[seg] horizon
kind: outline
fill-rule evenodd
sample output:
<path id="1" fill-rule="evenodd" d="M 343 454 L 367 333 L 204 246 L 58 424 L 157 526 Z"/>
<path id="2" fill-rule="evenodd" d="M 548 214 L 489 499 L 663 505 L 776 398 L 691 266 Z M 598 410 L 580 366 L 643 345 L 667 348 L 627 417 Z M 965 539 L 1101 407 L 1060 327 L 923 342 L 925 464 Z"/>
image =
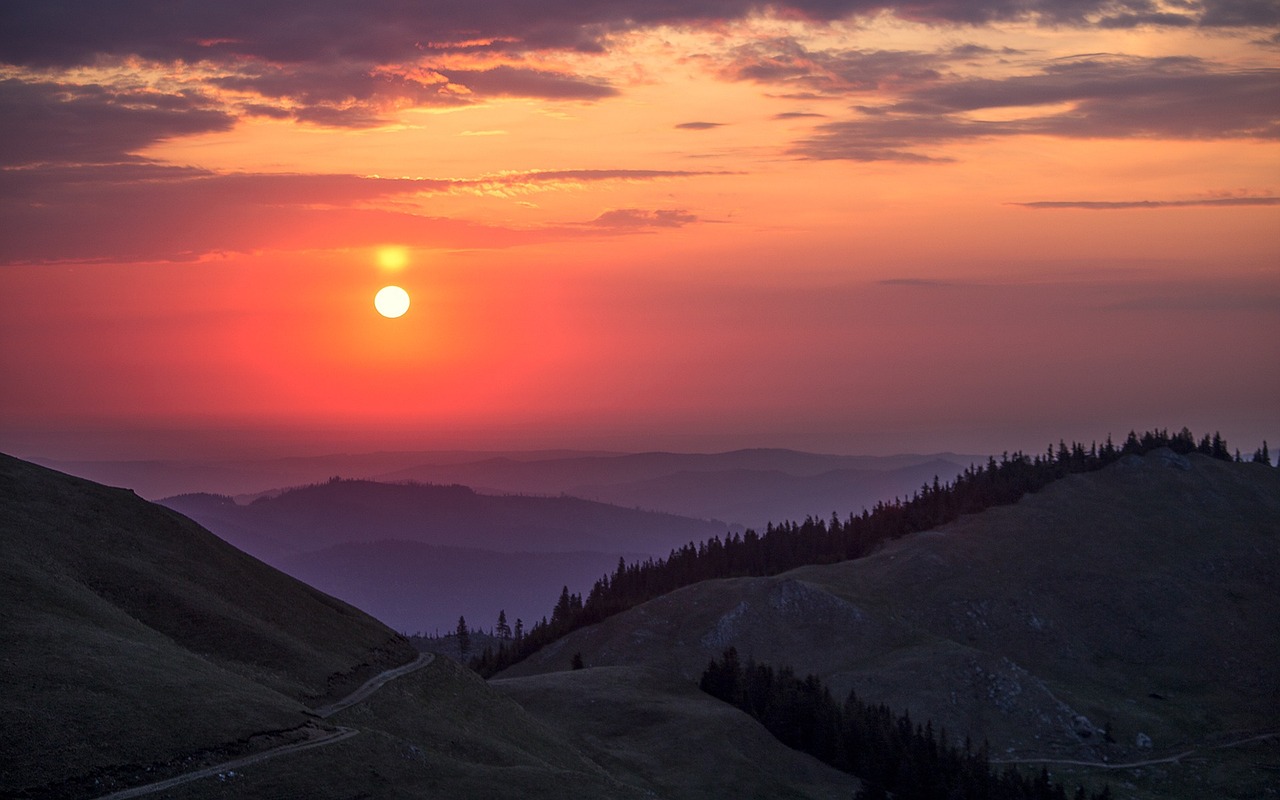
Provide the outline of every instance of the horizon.
<path id="1" fill-rule="evenodd" d="M 568 442 L 546 438 L 489 439 L 480 434 L 443 440 L 429 432 L 398 431 L 379 434 L 279 429 L 152 430 L 106 429 L 91 431 L 70 429 L 22 432 L 0 431 L 0 452 L 26 460 L 61 462 L 143 462 L 148 461 L 241 462 L 405 454 L 442 455 L 483 458 L 532 456 L 542 459 L 587 456 L 609 457 L 648 454 L 711 455 L 745 451 L 791 451 L 823 456 L 889 458 L 896 456 L 951 455 L 983 458 L 1020 452 L 1032 457 L 1061 442 L 1101 446 L 1109 437 L 1118 447 L 1129 433 L 1164 430 L 1174 433 L 1186 427 L 1198 438 L 1220 433 L 1233 453 L 1238 450 L 1245 460 L 1265 442 L 1271 449 L 1277 440 L 1262 435 L 1254 442 L 1215 428 L 1158 425 L 1125 427 L 1096 436 L 1047 436 L 1037 443 L 1006 444 L 1014 439 L 1033 443 L 1034 434 L 1015 437 L 996 432 L 943 432 L 939 438 L 956 446 L 928 446 L 929 439 L 917 432 L 907 436 L 851 437 L 781 436 L 768 443 L 754 443 L 744 436 L 697 436 L 651 433 L 641 437 L 613 435 L 599 438 L 578 438 Z M 919 446 L 894 446 L 898 442 L 916 442 Z M 858 447 L 856 440 L 879 443 Z M 836 445 L 842 440 L 851 444 L 843 448 Z"/>
<path id="2" fill-rule="evenodd" d="M 1037 452 L 1061 440 L 1089 443 L 1154 428 L 1221 434 L 1245 455 L 1280 432 L 1280 14 L 1258 5 L 1086 1 L 1062 8 L 1030 2 L 819 2 L 534 6 L 510 2 L 420 10 L 385 2 L 317 7 L 300 25 L 292 8 L 227 2 L 209 10 L 57 0 L 0 11 L 0 231 L 0 451 L 63 460 L 265 457 L 407 449 L 719 452 L 760 447 L 852 454 Z M 375 309 L 375 292 L 391 284 L 407 291 L 409 308 Z"/>

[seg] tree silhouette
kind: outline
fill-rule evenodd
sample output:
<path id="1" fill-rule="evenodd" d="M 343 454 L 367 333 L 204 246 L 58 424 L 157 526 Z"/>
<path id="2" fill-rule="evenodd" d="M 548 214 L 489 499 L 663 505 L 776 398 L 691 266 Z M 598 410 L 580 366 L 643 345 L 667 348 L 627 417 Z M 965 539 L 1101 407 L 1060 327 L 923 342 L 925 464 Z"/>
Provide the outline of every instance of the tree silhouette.
<path id="1" fill-rule="evenodd" d="M 455 632 L 458 642 L 460 660 L 465 661 L 471 647 L 470 632 L 464 616 L 460 616 L 457 625 Z"/>

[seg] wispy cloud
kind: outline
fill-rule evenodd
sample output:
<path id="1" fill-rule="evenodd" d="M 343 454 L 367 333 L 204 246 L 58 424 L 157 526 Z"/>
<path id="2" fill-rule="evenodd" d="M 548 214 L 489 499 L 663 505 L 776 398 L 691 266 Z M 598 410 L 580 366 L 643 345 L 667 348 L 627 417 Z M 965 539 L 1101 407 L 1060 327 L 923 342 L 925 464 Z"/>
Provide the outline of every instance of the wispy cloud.
<path id="1" fill-rule="evenodd" d="M 1245 196 L 1181 200 L 1100 201 L 1039 201 L 1015 203 L 1009 204 L 1034 209 L 1070 209 L 1103 210 L 1149 209 L 1188 207 L 1231 207 L 1254 206 L 1273 206 L 1280 205 L 1280 197 L 1268 196 Z"/>
<path id="2" fill-rule="evenodd" d="M 627 230 L 681 227 L 698 221 L 697 216 L 686 211 L 677 209 L 648 210 L 631 208 L 607 210 L 587 224 L 595 227 L 616 230 Z"/>
<path id="3" fill-rule="evenodd" d="M 582 235 L 582 229 L 560 226 L 515 229 L 421 214 L 406 203 L 421 195 L 461 192 L 508 196 L 609 182 L 640 182 L 682 178 L 704 173 L 654 170 L 572 170 L 517 172 L 463 179 L 387 178 L 334 174 L 220 174 L 207 170 L 137 161 L 133 163 L 37 165 L 0 171 L 0 227 L 8 233 L 0 241 L 0 263 L 190 260 L 209 253 L 350 246 L 395 240 L 419 246 L 489 248 Z M 676 227 L 694 221 L 694 216 L 676 210 L 642 211 L 630 209 L 603 214 L 592 225 L 617 231 Z"/>

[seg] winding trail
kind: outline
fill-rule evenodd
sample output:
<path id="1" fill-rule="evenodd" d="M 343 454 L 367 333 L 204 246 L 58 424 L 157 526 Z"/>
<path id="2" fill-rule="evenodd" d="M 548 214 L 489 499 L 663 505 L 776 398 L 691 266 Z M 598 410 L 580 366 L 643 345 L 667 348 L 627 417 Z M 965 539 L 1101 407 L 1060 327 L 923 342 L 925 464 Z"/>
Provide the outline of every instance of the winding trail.
<path id="1" fill-rule="evenodd" d="M 1171 756 L 1141 761 L 1122 763 L 1114 763 L 1061 759 L 1039 758 L 990 760 L 990 764 L 1061 764 L 1106 769 L 1126 769 L 1163 764 L 1176 763 L 1203 750 L 1227 749 L 1251 742 L 1264 740 L 1280 736 L 1280 731 L 1274 731 L 1215 745 L 1202 745 Z"/>
<path id="2" fill-rule="evenodd" d="M 246 766 L 285 755 L 336 743 L 357 735 L 360 730 L 340 726 L 320 737 L 301 742 L 290 743 L 215 765 L 191 771 L 154 783 L 122 790 L 96 798 L 95 800 L 126 800 L 169 789 L 192 781 L 222 773 L 227 773 Z M 364 700 L 390 681 L 413 672 L 430 664 L 435 656 L 431 653 L 421 653 L 416 659 L 404 665 L 384 671 L 368 681 L 348 696 L 332 704 L 313 710 L 314 714 L 323 719 Z"/>
<path id="3" fill-rule="evenodd" d="M 407 664 L 383 672 L 368 681 L 348 696 L 330 705 L 314 710 L 315 714 L 322 718 L 326 718 L 367 698 L 383 685 L 392 680 L 417 670 L 431 663 L 435 657 L 433 653 L 421 653 L 415 660 Z"/>

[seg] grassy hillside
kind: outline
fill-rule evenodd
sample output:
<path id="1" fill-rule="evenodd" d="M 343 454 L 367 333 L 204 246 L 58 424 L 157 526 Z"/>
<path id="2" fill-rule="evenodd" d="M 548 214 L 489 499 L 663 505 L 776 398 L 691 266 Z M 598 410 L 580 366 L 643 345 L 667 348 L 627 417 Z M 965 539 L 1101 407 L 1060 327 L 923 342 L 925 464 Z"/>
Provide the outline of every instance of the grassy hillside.
<path id="1" fill-rule="evenodd" d="M 702 693 L 693 682 L 652 670 L 634 667 L 603 667 L 491 682 L 496 690 L 512 698 L 535 715 L 571 733 L 574 741 L 598 762 L 619 773 L 631 775 L 647 791 L 670 800 L 717 800 L 724 797 L 772 799 L 799 798 L 846 800 L 857 790 L 859 781 L 799 753 L 778 754 L 778 744 L 768 732 L 739 711 Z"/>
<path id="2" fill-rule="evenodd" d="M 0 795 L 53 784 L 128 765 L 158 765 L 248 739 L 256 734 L 297 728 L 307 722 L 304 707 L 348 692 L 373 673 L 413 658 L 412 648 L 392 631 L 358 611 L 254 560 L 176 513 L 142 501 L 127 490 L 110 489 L 0 455 L 0 605 L 5 611 L 0 631 L 5 691 L 0 696 Z"/>
<path id="3" fill-rule="evenodd" d="M 203 777 L 156 794 L 168 798 L 406 798 L 433 797 L 631 800 L 655 797 L 715 799 L 727 785 L 748 797 L 848 797 L 852 781 L 777 743 L 752 720 L 703 696 L 688 682 L 608 671 L 535 679 L 497 691 L 470 671 L 443 657 L 378 689 L 373 695 L 321 721 L 310 710 L 346 693 L 371 673 L 413 657 L 405 642 L 362 613 L 279 573 L 232 548 L 177 513 L 142 501 L 128 491 L 107 488 L 0 456 L 0 714 L 0 797 L 90 799 L 338 731 L 347 737 Z"/>
<path id="4" fill-rule="evenodd" d="M 517 676 L 567 669 L 571 653 L 581 652 L 588 666 L 641 664 L 695 679 L 711 656 L 732 644 L 745 656 L 818 674 L 841 693 L 854 686 L 863 698 L 910 710 L 957 735 L 990 740 L 996 759 L 1150 760 L 1237 732 L 1264 733 L 1280 719 L 1280 596 L 1273 579 L 1280 567 L 1280 469 L 1160 452 L 1125 459 L 1099 472 L 1068 477 L 1013 505 L 966 517 L 937 531 L 907 537 L 862 560 L 796 570 L 773 578 L 712 581 L 682 589 L 563 639 L 503 674 Z M 1103 741 L 1110 722 L 1116 743 Z"/>

